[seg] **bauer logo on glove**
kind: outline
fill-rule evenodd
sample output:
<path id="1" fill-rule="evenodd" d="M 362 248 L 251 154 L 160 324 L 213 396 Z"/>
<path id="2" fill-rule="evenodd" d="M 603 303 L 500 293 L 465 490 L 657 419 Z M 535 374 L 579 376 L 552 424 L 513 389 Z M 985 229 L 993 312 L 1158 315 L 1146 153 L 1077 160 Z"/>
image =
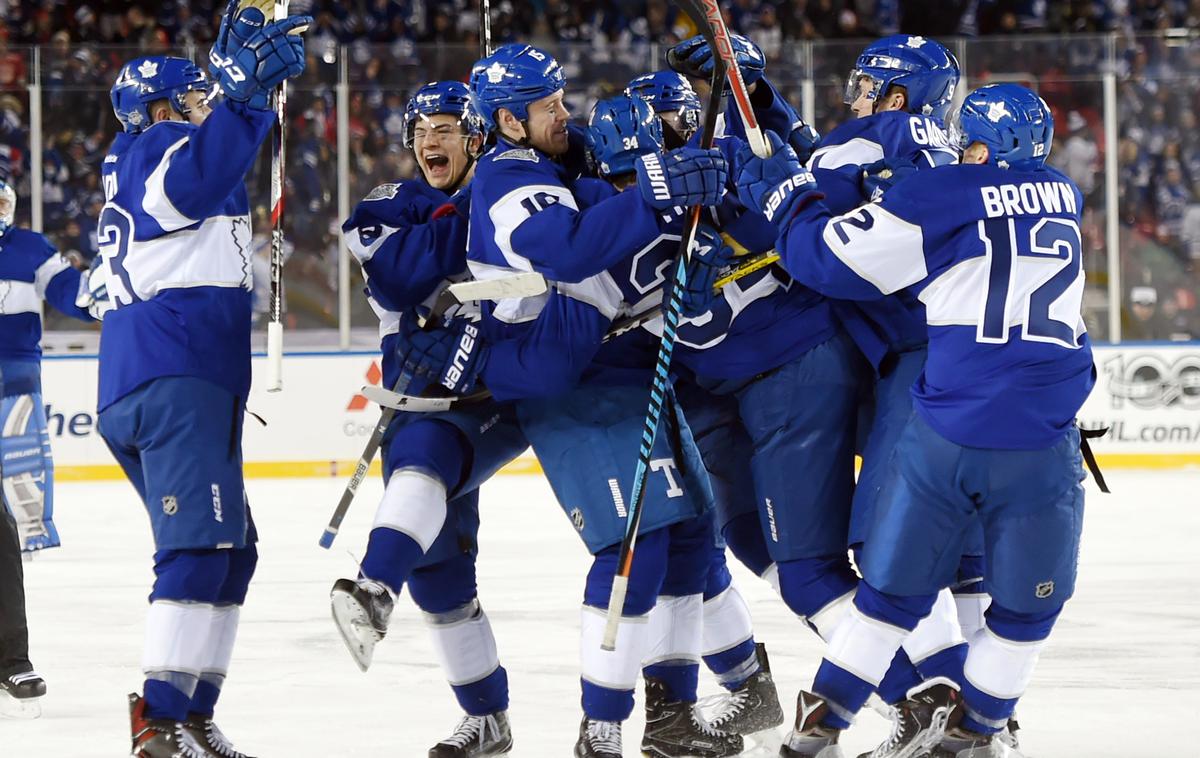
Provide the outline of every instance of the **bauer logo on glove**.
<path id="1" fill-rule="evenodd" d="M 815 178 L 811 172 L 803 170 L 778 185 L 765 201 L 763 209 L 763 214 L 769 221 L 773 221 L 776 213 L 780 207 L 790 196 L 793 191 L 802 188 L 807 188 L 815 184 Z"/>

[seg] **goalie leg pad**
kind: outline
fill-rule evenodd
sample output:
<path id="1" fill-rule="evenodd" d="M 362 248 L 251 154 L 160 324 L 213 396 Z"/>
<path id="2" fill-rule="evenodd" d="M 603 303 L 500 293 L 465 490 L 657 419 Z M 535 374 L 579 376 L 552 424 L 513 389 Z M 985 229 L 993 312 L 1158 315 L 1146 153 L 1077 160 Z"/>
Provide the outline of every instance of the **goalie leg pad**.
<path id="1" fill-rule="evenodd" d="M 22 550 L 29 551 L 59 546 L 60 542 L 53 520 L 53 465 L 44 404 L 40 391 L 37 364 L 31 364 L 33 377 L 25 364 L 6 362 L 0 369 L 0 380 L 6 393 L 0 401 L 0 469 L 3 477 L 0 481 L 4 500 L 16 520 Z M 32 391 L 13 394 L 11 390 L 27 388 L 33 383 Z"/>

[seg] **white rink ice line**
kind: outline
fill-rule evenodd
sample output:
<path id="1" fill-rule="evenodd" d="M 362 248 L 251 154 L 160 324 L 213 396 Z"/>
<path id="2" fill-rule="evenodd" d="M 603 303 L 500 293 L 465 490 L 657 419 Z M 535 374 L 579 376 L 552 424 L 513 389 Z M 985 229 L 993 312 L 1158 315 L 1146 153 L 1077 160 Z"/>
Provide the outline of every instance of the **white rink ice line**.
<path id="1" fill-rule="evenodd" d="M 348 550 L 360 557 L 381 487 L 377 480 L 364 484 L 332 551 L 319 550 L 316 541 L 345 482 L 332 480 L 250 480 L 249 492 L 261 536 L 259 569 L 242 616 L 241 633 L 217 721 L 245 752 L 268 758 L 379 756 L 418 758 L 451 730 L 461 714 L 441 676 L 415 607 L 403 597 L 368 674 L 358 673 L 329 619 L 328 590 L 334 579 L 356 571 Z M 1115 495 L 1104 496 L 1090 488 L 1078 592 L 1063 614 L 1019 711 L 1024 749 L 1035 758 L 1198 756 L 1194 726 L 1200 703 L 1200 472 L 1143 472 L 1116 470 L 1108 473 Z M 125 694 L 139 688 L 142 627 L 151 575 L 149 523 L 130 486 L 122 483 L 65 483 L 56 488 L 56 520 L 66 545 L 25 564 L 34 663 L 49 683 L 41 720 L 0 720 L 0 756 L 123 756 L 129 746 Z M 578 727 L 578 607 L 588 561 L 583 548 L 540 477 L 501 477 L 483 489 L 479 596 L 497 632 L 501 659 L 510 674 L 515 757 L 569 757 Z M 751 604 L 759 640 L 766 641 L 789 720 L 798 687 L 809 684 L 822 650 L 813 635 L 793 620 L 765 583 L 734 566 L 735 579 Z M 885 721 L 866 710 L 842 742 L 849 757 L 874 746 L 888 732 Z M 625 756 L 637 756 L 643 720 L 636 714 L 626 728 Z M 718 691 L 702 670 L 702 695 Z M 776 754 L 772 745 L 756 755 Z"/>

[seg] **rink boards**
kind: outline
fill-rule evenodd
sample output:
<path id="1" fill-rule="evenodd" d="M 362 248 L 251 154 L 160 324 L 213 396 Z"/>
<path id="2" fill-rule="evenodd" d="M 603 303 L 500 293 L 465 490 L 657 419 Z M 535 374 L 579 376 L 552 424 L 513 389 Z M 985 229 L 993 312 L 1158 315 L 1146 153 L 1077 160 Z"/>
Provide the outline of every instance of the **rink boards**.
<path id="1" fill-rule="evenodd" d="M 278 477 L 349 476 L 378 418 L 378 410 L 357 393 L 363 384 L 378 384 L 380 375 L 376 353 L 290 353 L 284 360 L 284 391 L 270 394 L 256 386 L 252 390 L 247 407 L 268 422 L 265 427 L 247 416 L 243 440 L 248 477 Z M 1110 426 L 1110 434 L 1093 443 L 1102 465 L 1111 467 L 1166 468 L 1200 465 L 1200 343 L 1180 345 L 1158 344 L 1096 348 L 1097 385 L 1078 417 L 1084 427 Z M 97 362 L 94 355 L 46 357 L 43 368 L 43 389 L 58 481 L 115 479 L 122 476 L 95 428 Z M 505 471 L 527 473 L 538 471 L 536 460 L 528 452 Z M 256 377 L 264 367 L 265 357 L 254 357 Z"/>

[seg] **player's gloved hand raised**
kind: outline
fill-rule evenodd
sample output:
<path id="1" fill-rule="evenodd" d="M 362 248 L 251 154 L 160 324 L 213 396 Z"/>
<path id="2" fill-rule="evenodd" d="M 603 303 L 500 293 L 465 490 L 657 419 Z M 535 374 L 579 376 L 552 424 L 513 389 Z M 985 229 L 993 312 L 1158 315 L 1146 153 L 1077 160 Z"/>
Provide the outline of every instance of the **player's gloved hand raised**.
<path id="1" fill-rule="evenodd" d="M 396 350 L 402 373 L 410 379 L 410 386 L 415 389 L 435 385 L 459 395 L 470 393 L 475 386 L 486 362 L 488 349 L 480 335 L 476 324 L 466 319 L 453 319 L 442 325 L 426 331 L 417 327 L 415 318 L 404 318 L 401 323 Z"/>
<path id="2" fill-rule="evenodd" d="M 713 69 L 712 50 L 702 35 L 697 35 L 674 46 L 667 52 L 667 61 L 670 68 L 678 73 L 695 78 L 710 79 Z M 743 36 L 731 33 L 729 36 L 737 64 L 747 88 L 761 79 L 767 62 L 761 50 L 754 42 Z M 729 86 L 725 83 L 726 95 Z"/>
<path id="3" fill-rule="evenodd" d="M 664 154 L 653 153 L 641 157 L 636 163 L 637 183 L 643 197 L 648 204 L 658 209 L 668 209 L 677 206 L 713 206 L 719 204 L 728 176 L 728 169 L 724 157 L 718 149 L 704 149 L 684 147 Z"/>
<path id="4" fill-rule="evenodd" d="M 301 33 L 313 22 L 310 16 L 294 16 L 266 24 L 264 14 L 256 7 L 246 7 L 238 11 L 236 0 L 231 0 L 216 41 L 210 51 L 210 72 L 230 100 L 244 103 L 251 108 L 264 110 L 270 107 L 269 97 L 272 90 L 287 79 L 299 76 L 305 69 L 304 43 Z"/>
<path id="5" fill-rule="evenodd" d="M 774 132 L 767 131 L 765 135 L 773 155 L 767 158 L 758 158 L 748 145 L 742 146 L 737 156 L 737 163 L 740 168 L 737 179 L 737 190 L 739 198 L 744 205 L 761 213 L 770 221 L 780 224 L 785 223 L 805 203 L 824 196 L 817 190 L 815 178 L 800 162 L 792 148 L 784 143 Z"/>
<path id="6" fill-rule="evenodd" d="M 919 170 L 911 160 L 904 158 L 885 158 L 863 167 L 860 176 L 860 189 L 864 200 L 873 201 L 880 199 L 888 189 Z"/>
<path id="7" fill-rule="evenodd" d="M 682 293 L 681 306 L 681 314 L 685 317 L 697 317 L 711 310 L 713 302 L 721 295 L 713 288 L 720 271 L 732 264 L 736 252 L 723 239 L 720 233 L 714 227 L 701 223 L 697 228 L 686 275 L 687 279 Z"/>

